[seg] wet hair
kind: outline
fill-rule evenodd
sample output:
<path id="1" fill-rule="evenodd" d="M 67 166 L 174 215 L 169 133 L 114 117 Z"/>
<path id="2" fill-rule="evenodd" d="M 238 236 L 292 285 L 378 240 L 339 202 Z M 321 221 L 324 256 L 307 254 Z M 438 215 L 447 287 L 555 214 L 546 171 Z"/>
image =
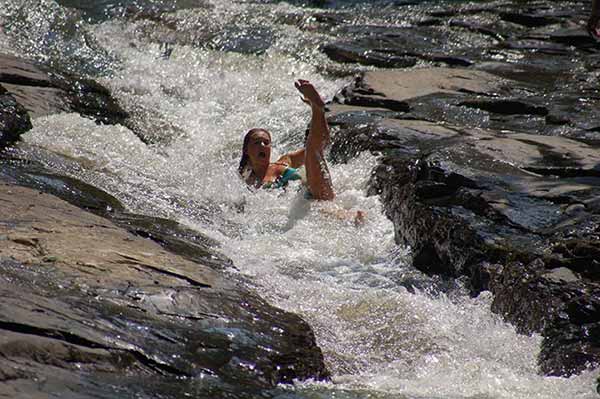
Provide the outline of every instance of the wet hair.
<path id="1" fill-rule="evenodd" d="M 264 132 L 268 134 L 270 141 L 271 139 L 271 134 L 266 129 L 258 128 L 253 128 L 246 133 L 244 137 L 243 145 L 242 150 L 242 154 L 238 168 L 238 172 L 245 181 L 251 172 L 251 167 L 248 165 L 249 161 L 249 157 L 247 153 L 248 145 L 249 145 L 252 134 L 260 132 Z"/>

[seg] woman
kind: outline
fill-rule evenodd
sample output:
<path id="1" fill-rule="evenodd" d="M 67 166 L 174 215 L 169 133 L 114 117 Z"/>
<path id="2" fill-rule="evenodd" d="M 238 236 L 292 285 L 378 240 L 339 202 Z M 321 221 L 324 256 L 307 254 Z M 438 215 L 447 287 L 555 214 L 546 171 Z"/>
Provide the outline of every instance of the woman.
<path id="1" fill-rule="evenodd" d="M 308 135 L 305 148 L 285 154 L 275 162 L 271 163 L 271 136 L 269 132 L 263 129 L 252 129 L 245 135 L 239 173 L 247 184 L 257 188 L 282 187 L 286 185 L 289 180 L 296 180 L 301 178 L 301 172 L 297 169 L 304 166 L 306 174 L 306 185 L 312 199 L 321 200 L 331 200 L 335 197 L 329 172 L 323 153 L 324 149 L 330 140 L 329 128 L 325 117 L 324 108 L 325 104 L 312 84 L 305 80 L 299 80 L 295 82 L 295 86 L 302 95 L 302 100 L 310 106 L 312 113 Z"/>

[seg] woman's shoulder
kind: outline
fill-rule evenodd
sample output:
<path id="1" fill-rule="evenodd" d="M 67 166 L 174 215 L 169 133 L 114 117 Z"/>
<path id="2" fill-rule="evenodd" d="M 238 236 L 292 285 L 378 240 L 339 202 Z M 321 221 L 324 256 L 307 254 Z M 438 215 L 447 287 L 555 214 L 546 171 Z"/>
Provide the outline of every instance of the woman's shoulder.
<path id="1" fill-rule="evenodd" d="M 304 164 L 304 159 L 305 149 L 301 149 L 289 152 L 279 157 L 276 163 L 284 164 L 290 167 L 298 167 Z"/>

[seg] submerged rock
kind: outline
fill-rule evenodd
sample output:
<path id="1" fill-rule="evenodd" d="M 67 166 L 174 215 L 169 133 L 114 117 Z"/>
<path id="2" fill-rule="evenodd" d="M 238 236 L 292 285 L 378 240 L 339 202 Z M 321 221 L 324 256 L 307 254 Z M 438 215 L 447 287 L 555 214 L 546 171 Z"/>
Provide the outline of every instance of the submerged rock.
<path id="1" fill-rule="evenodd" d="M 494 294 L 492 309 L 525 333 L 540 332 L 544 338 L 539 360 L 542 372 L 553 375 L 569 375 L 600 365 L 600 343 L 597 332 L 600 316 L 596 305 L 600 284 L 598 266 L 600 246 L 600 153 L 592 142 L 512 130 L 509 123 L 489 122 L 492 114 L 501 117 L 521 117 L 525 124 L 548 114 L 549 105 L 539 105 L 530 85 L 524 98 L 523 83 L 471 69 L 432 68 L 406 71 L 395 70 L 367 72 L 335 97 L 329 121 L 335 128 L 331 157 L 342 162 L 365 150 L 381 154 L 382 160 L 371 176 L 370 193 L 380 195 L 387 215 L 394 222 L 396 241 L 412 247 L 414 266 L 427 273 L 466 280 L 474 295 L 486 289 Z M 408 110 L 398 112 L 383 101 L 363 101 L 364 97 L 408 104 Z"/>
<path id="2" fill-rule="evenodd" d="M 3 205 L 0 223 L 0 287 L 3 299 L 0 305 L 0 340 L 2 393 L 7 396 L 81 393 L 81 397 L 120 396 L 184 392 L 215 397 L 227 394 L 239 397 L 249 397 L 274 388 L 277 383 L 290 383 L 295 379 L 324 378 L 328 375 L 310 327 L 297 316 L 272 307 L 247 290 L 232 277 L 227 277 L 200 263 L 195 263 L 166 251 L 153 241 L 131 234 L 105 219 L 79 209 L 51 195 L 2 182 L 0 186 L 0 200 Z"/>

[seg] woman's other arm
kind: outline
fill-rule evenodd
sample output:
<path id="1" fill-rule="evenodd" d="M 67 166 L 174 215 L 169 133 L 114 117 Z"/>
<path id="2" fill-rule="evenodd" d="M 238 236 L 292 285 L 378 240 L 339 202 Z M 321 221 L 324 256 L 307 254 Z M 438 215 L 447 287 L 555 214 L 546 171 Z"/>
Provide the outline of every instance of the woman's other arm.
<path id="1" fill-rule="evenodd" d="M 298 168 L 304 165 L 305 161 L 305 148 L 299 150 L 293 151 L 283 155 L 278 159 L 276 163 L 281 163 L 293 168 Z"/>

